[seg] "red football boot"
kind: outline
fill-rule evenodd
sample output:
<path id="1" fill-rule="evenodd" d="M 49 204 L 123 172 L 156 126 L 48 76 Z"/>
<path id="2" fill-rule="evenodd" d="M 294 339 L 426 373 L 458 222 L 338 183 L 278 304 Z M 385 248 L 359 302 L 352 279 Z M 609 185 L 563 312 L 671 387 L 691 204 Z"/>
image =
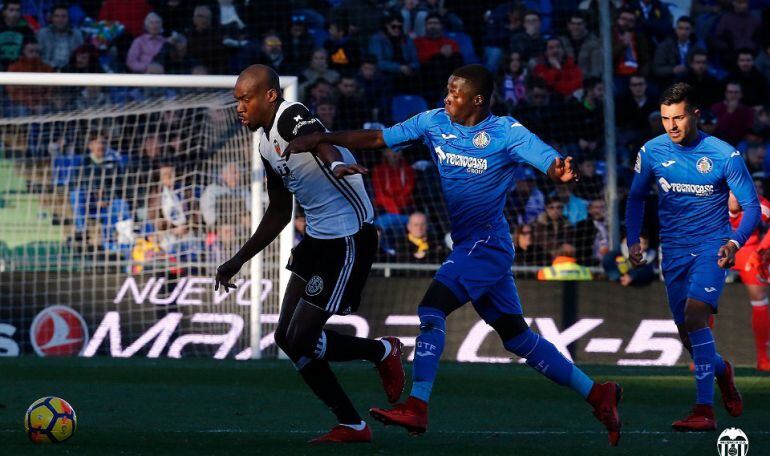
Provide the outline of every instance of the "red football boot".
<path id="1" fill-rule="evenodd" d="M 617 446 L 620 438 L 621 428 L 622 424 L 618 410 L 618 405 L 622 397 L 622 388 L 617 384 L 613 382 L 607 382 L 605 383 L 594 383 L 594 384 L 586 401 L 594 407 L 594 416 L 604 425 L 608 432 L 608 439 L 611 446 Z"/>
<path id="2" fill-rule="evenodd" d="M 389 402 L 394 405 L 399 399 L 404 389 L 405 381 L 405 376 L 402 361 L 402 349 L 403 345 L 399 339 L 392 336 L 381 338 L 387 340 L 391 345 L 391 351 L 384 359 L 376 365 L 381 381 Z"/>
<path id="3" fill-rule="evenodd" d="M 724 406 L 727 411 L 731 416 L 736 417 L 740 416 L 742 414 L 743 406 L 742 397 L 735 384 L 734 377 L 734 369 L 732 365 L 729 361 L 725 360 L 725 371 L 722 376 L 717 377 L 717 382 L 721 393 Z"/>
<path id="4" fill-rule="evenodd" d="M 673 429 L 684 432 L 690 431 L 694 432 L 713 431 L 717 429 L 717 424 L 714 415 L 712 406 L 707 405 L 697 404 L 685 419 L 675 421 L 672 425 Z"/>
<path id="5" fill-rule="evenodd" d="M 405 403 L 396 404 L 392 409 L 370 408 L 370 415 L 374 418 L 386 425 L 395 425 L 403 427 L 412 435 L 419 435 L 423 433 L 427 430 L 428 422 L 428 404 L 420 399 L 410 396 Z"/>
<path id="6" fill-rule="evenodd" d="M 332 428 L 331 431 L 324 435 L 311 440 L 308 442 L 314 444 L 327 444 L 331 443 L 335 444 L 340 443 L 370 443 L 372 440 L 372 433 L 368 424 L 361 430 L 356 430 L 344 425 L 337 425 Z"/>

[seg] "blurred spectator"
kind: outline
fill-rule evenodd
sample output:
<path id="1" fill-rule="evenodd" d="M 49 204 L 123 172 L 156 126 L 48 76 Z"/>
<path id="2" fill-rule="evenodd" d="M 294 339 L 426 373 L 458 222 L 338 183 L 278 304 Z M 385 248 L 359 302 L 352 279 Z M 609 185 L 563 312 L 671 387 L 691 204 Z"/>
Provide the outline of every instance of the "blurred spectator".
<path id="1" fill-rule="evenodd" d="M 646 262 L 645 264 L 636 268 L 632 267 L 628 259 L 628 249 L 625 237 L 621 242 L 621 249 L 608 252 L 602 259 L 602 265 L 608 280 L 619 283 L 624 286 L 642 286 L 647 285 L 653 281 L 657 276 L 654 269 L 657 263 L 656 259 L 657 253 L 655 249 L 649 249 L 647 238 L 641 237 L 640 241 Z"/>
<path id="2" fill-rule="evenodd" d="M 402 262 L 414 262 L 437 263 L 443 260 L 444 254 L 441 244 L 438 240 L 429 236 L 428 220 L 425 214 L 420 212 L 414 212 L 409 217 L 406 226 L 406 239 L 397 239 L 394 243 L 396 254 L 396 260 Z"/>
<path id="3" fill-rule="evenodd" d="M 124 25 L 127 32 L 133 37 L 137 37 L 143 33 L 145 25 L 145 20 L 147 16 L 152 10 L 150 4 L 145 0 L 104 0 L 99 13 L 98 20 L 117 21 Z"/>
<path id="4" fill-rule="evenodd" d="M 700 49 L 696 49 L 691 52 L 688 61 L 688 71 L 681 81 L 693 86 L 695 92 L 701 99 L 701 105 L 705 107 L 710 106 L 719 101 L 723 92 L 722 87 L 719 81 L 709 73 L 709 63 L 706 51 Z"/>
<path id="5" fill-rule="evenodd" d="M 135 38 L 132 43 L 126 59 L 126 65 L 131 72 L 138 73 L 145 73 L 149 65 L 159 53 L 167 40 L 162 36 L 163 28 L 162 18 L 157 14 L 151 11 L 146 17 L 144 22 L 145 26 L 145 33 Z"/>
<path id="6" fill-rule="evenodd" d="M 214 227 L 219 221 L 221 224 L 218 202 L 222 199 L 236 200 L 236 204 L 242 205 L 242 210 L 247 210 L 250 204 L 250 198 L 248 190 L 241 185 L 240 180 L 240 172 L 237 165 L 232 162 L 223 166 L 221 170 L 221 177 L 219 182 L 209 184 L 204 190 L 200 198 L 200 211 L 206 226 L 210 228 Z"/>
<path id="7" fill-rule="evenodd" d="M 673 19 L 668 7 L 668 2 L 665 4 L 659 0 L 631 0 L 628 3 L 632 8 L 636 16 L 636 21 L 640 26 L 641 30 L 650 41 L 650 45 L 658 44 L 670 36 L 673 25 Z"/>
<path id="8" fill-rule="evenodd" d="M 767 154 L 767 149 L 764 144 L 755 142 L 749 144 L 745 152 L 745 159 L 746 165 L 750 173 L 762 172 L 764 169 L 764 165 Z"/>
<path id="9" fill-rule="evenodd" d="M 188 40 L 184 35 L 176 34 L 168 38 L 155 59 L 158 63 L 162 64 L 167 74 L 190 74 L 194 63 L 189 55 L 188 48 Z"/>
<path id="10" fill-rule="evenodd" d="M 567 55 L 559 38 L 551 37 L 546 42 L 546 49 L 541 62 L 534 67 L 533 74 L 543 79 L 551 89 L 565 97 L 571 96 L 576 91 L 582 88 L 583 76 L 581 71 L 572 57 Z"/>
<path id="11" fill-rule="evenodd" d="M 191 23 L 193 2 L 189 2 L 185 0 L 158 0 L 156 4 L 155 12 L 158 13 L 163 20 L 164 26 L 164 35 L 168 37 L 181 34 L 185 32 L 190 27 Z"/>
<path id="12" fill-rule="evenodd" d="M 188 48 L 190 57 L 204 65 L 210 74 L 225 74 L 228 70 L 228 64 L 229 54 L 222 51 L 222 44 L 223 38 L 220 32 L 212 26 L 212 11 L 207 5 L 200 5 L 195 7 L 193 14 L 192 28 L 187 31 L 186 35 L 188 39 Z"/>
<path id="13" fill-rule="evenodd" d="M 45 110 L 54 89 L 50 86 L 7 86 L 6 89 L 15 115 L 21 115 L 42 114 Z M 7 72 L 36 72 L 47 73 L 54 72 L 52 68 L 43 62 L 40 55 L 41 51 L 40 45 L 34 41 L 30 41 L 23 45 L 22 56 L 8 67 Z"/>
<path id="14" fill-rule="evenodd" d="M 294 219 L 294 230 L 295 234 L 294 239 L 294 246 L 298 245 L 300 241 L 304 238 L 306 234 L 306 230 L 307 222 L 304 213 L 298 212 Z"/>
<path id="15" fill-rule="evenodd" d="M 718 20 L 714 32 L 709 36 L 710 40 L 709 44 L 714 54 L 720 56 L 725 64 L 734 61 L 737 49 L 745 48 L 754 51 L 758 48 L 754 39 L 761 24 L 760 19 L 749 10 L 749 0 L 731 0 L 732 10 L 725 13 Z"/>
<path id="16" fill-rule="evenodd" d="M 650 58 L 648 43 L 646 36 L 636 28 L 636 17 L 635 13 L 632 9 L 626 7 L 619 9 L 613 32 L 613 59 L 614 75 L 624 78 L 634 74 L 638 74 L 647 75 Z"/>
<path id="17" fill-rule="evenodd" d="M 330 21 L 341 21 L 350 25 L 349 34 L 351 37 L 358 36 L 368 36 L 376 32 L 381 25 L 380 18 L 377 13 L 383 10 L 387 2 L 382 0 L 343 0 L 332 2 L 338 5 L 330 11 Z"/>
<path id="18" fill-rule="evenodd" d="M 537 280 L 548 281 L 588 281 L 594 279 L 589 269 L 584 266 L 580 265 L 575 257 L 575 247 L 567 243 L 563 243 L 555 251 L 554 257 L 551 266 L 540 269 L 537 275 Z"/>
<path id="19" fill-rule="evenodd" d="M 520 32 L 523 26 L 522 21 L 523 10 L 513 2 L 508 2 L 505 8 L 505 17 L 497 16 L 493 13 L 488 15 L 485 26 L 485 33 L 483 41 L 484 57 L 484 64 L 491 72 L 496 72 L 503 57 L 505 49 L 508 49 L 510 42 L 510 37 Z M 528 62 L 524 62 L 525 67 Z M 527 54 L 526 59 L 530 58 Z"/>
<path id="20" fill-rule="evenodd" d="M 314 39 L 307 30 L 306 16 L 299 14 L 292 15 L 292 17 L 288 35 L 284 41 L 283 51 L 288 67 L 292 69 L 292 72 L 297 73 L 306 66 L 310 60 L 312 52 L 314 48 Z"/>
<path id="21" fill-rule="evenodd" d="M 540 214 L 545 211 L 545 198 L 543 193 L 536 185 L 534 171 L 528 167 L 523 167 L 518 170 L 518 178 L 506 201 L 506 210 L 508 213 L 508 217 L 515 225 L 530 224 L 534 222 Z"/>
<path id="22" fill-rule="evenodd" d="M 551 98 L 545 81 L 539 78 L 531 78 L 527 85 L 527 91 L 525 99 L 517 104 L 511 114 L 531 131 L 545 141 L 551 140 L 555 135 L 554 131 L 556 130 L 560 117 L 555 104 L 551 103 Z"/>
<path id="23" fill-rule="evenodd" d="M 446 0 L 425 0 L 424 7 L 431 13 L 437 14 L 448 31 L 455 32 L 459 32 L 463 31 L 463 22 L 457 15 L 449 11 L 445 4 L 446 4 Z"/>
<path id="24" fill-rule="evenodd" d="M 328 130 L 338 130 L 336 121 L 337 115 L 337 106 L 334 100 L 330 98 L 322 99 L 322 100 L 314 106 L 313 113 Z"/>
<path id="25" fill-rule="evenodd" d="M 384 120 L 383 117 L 389 113 L 388 98 L 389 88 L 385 79 L 379 71 L 375 60 L 370 58 L 365 58 L 359 68 L 356 78 L 357 83 L 362 90 L 365 98 L 367 99 L 373 109 L 372 114 L 372 120 Z"/>
<path id="26" fill-rule="evenodd" d="M 571 225 L 574 225 L 580 221 L 585 220 L 588 216 L 588 201 L 573 194 L 574 183 L 566 183 L 562 184 L 556 185 L 555 193 L 556 197 L 563 203 L 563 214 Z"/>
<path id="27" fill-rule="evenodd" d="M 510 39 L 509 51 L 518 51 L 532 59 L 544 54 L 546 46 L 545 40 L 542 34 L 541 26 L 542 28 L 541 15 L 536 11 L 530 10 L 523 13 L 523 30 L 512 35 Z"/>
<path id="28" fill-rule="evenodd" d="M 577 142 L 583 158 L 588 157 L 599 158 L 604 139 L 603 112 L 604 85 L 599 79 L 593 78 L 588 78 L 583 81 L 583 98 L 572 113 L 578 123 L 573 128 L 579 142 Z"/>
<path id="29" fill-rule="evenodd" d="M 0 25 L 0 71 L 5 71 L 8 65 L 16 61 L 21 57 L 23 45 L 35 39 L 33 31 L 29 26 L 26 20 L 21 17 L 21 0 L 6 0 L 3 4 L 2 13 L 3 19 Z"/>
<path id="30" fill-rule="evenodd" d="M 602 63 L 601 43 L 595 33 L 589 32 L 585 15 L 581 12 L 575 12 L 569 16 L 567 27 L 568 53 L 573 56 L 582 72 L 584 77 L 601 77 Z"/>
<path id="31" fill-rule="evenodd" d="M 305 94 L 304 99 L 304 103 L 311 112 L 315 112 L 318 105 L 323 101 L 332 99 L 334 95 L 334 88 L 328 81 L 322 78 L 320 78 L 308 86 L 307 86 L 300 92 Z"/>
<path id="32" fill-rule="evenodd" d="M 602 177 L 597 174 L 596 165 L 596 161 L 590 157 L 579 162 L 580 179 L 574 185 L 574 194 L 586 200 L 592 200 L 597 198 L 601 198 L 604 190 L 604 185 Z"/>
<path id="33" fill-rule="evenodd" d="M 415 186 L 415 177 L 414 170 L 406 162 L 402 154 L 387 148 L 383 153 L 381 162 L 372 169 L 371 176 L 374 195 L 374 203 L 376 208 L 383 213 L 377 217 L 376 223 L 386 231 L 393 226 L 403 226 L 406 221 L 406 215 L 413 203 L 413 193 Z"/>
<path id="34" fill-rule="evenodd" d="M 425 35 L 425 24 L 428 13 L 427 9 L 423 7 L 420 0 L 404 0 L 400 12 L 404 25 L 404 33 L 414 39 Z"/>
<path id="35" fill-rule="evenodd" d="M 517 225 L 514 231 L 513 240 L 515 251 L 514 263 L 517 265 L 528 266 L 534 266 L 546 264 L 547 259 L 544 250 L 534 243 L 534 231 L 531 225 L 527 224 Z"/>
<path id="36" fill-rule="evenodd" d="M 754 64 L 754 56 L 752 51 L 748 49 L 739 49 L 737 53 L 736 71 L 730 73 L 729 79 L 737 82 L 741 85 L 743 96 L 742 101 L 745 105 L 753 107 L 758 107 L 768 102 L 768 94 L 767 83 L 762 75 Z"/>
<path id="37" fill-rule="evenodd" d="M 606 204 L 604 199 L 594 199 L 589 203 L 588 210 L 588 218 L 579 222 L 575 226 L 575 239 L 578 261 L 580 264 L 592 266 L 600 264 L 602 259 L 609 251 L 609 233 L 606 218 Z"/>
<path id="38" fill-rule="evenodd" d="M 706 108 L 701 108 L 701 115 L 699 119 L 698 128 L 708 135 L 713 135 L 716 129 L 718 119 L 711 110 Z"/>
<path id="39" fill-rule="evenodd" d="M 762 75 L 767 85 L 770 85 L 770 42 L 762 46 L 762 49 L 758 53 L 756 58 L 754 62 L 755 67 Z M 770 9 L 767 10 L 770 12 Z"/>
<path id="40" fill-rule="evenodd" d="M 172 164 L 162 164 L 159 169 L 159 182 L 155 184 L 155 189 L 150 197 L 148 211 L 148 219 L 152 224 L 160 246 L 165 252 L 177 252 L 181 250 L 181 244 L 187 242 L 190 234 L 187 216 L 184 205 L 184 194 L 182 190 L 177 188 L 175 169 Z"/>
<path id="41" fill-rule="evenodd" d="M 316 82 L 317 80 L 322 79 L 331 84 L 336 84 L 340 78 L 340 74 L 334 70 L 328 68 L 328 55 L 326 50 L 322 48 L 317 48 L 312 53 L 308 67 L 302 72 L 303 84 L 300 88 L 300 91 Z"/>
<path id="42" fill-rule="evenodd" d="M 657 46 L 654 53 L 654 60 L 652 68 L 652 72 L 657 82 L 662 86 L 669 86 L 675 79 L 684 77 L 687 71 L 687 63 L 694 48 L 693 22 L 688 16 L 682 16 L 677 21 L 674 37 L 668 37 Z"/>
<path id="43" fill-rule="evenodd" d="M 362 92 L 359 88 L 355 78 L 351 75 L 347 75 L 342 77 L 337 85 L 338 96 L 336 105 L 337 109 L 337 116 L 336 129 L 341 130 L 360 129 L 365 121 L 370 120 L 372 115 L 369 100 L 364 97 Z"/>
<path id="44" fill-rule="evenodd" d="M 328 30 L 329 36 L 323 45 L 329 57 L 330 65 L 331 69 L 347 74 L 351 73 L 358 68 L 361 62 L 361 52 L 358 43 L 348 38 L 348 26 L 341 22 L 333 22 L 328 23 Z"/>
<path id="45" fill-rule="evenodd" d="M 69 13 L 66 5 L 58 5 L 53 8 L 51 15 L 51 24 L 40 29 L 37 34 L 37 41 L 40 43 L 43 61 L 56 70 L 60 70 L 68 64 L 71 56 L 75 49 L 82 45 L 84 41 L 80 29 L 71 25 L 69 21 Z"/>
<path id="46" fill-rule="evenodd" d="M 648 117 L 650 113 L 659 109 L 658 101 L 647 96 L 647 85 L 646 78 L 641 75 L 634 75 L 629 78 L 629 84 L 630 94 L 624 96 L 616 101 L 617 105 L 616 111 L 617 115 L 617 123 L 618 127 L 624 130 L 621 140 L 625 142 L 640 143 L 649 139 L 649 132 Z"/>
<path id="47" fill-rule="evenodd" d="M 545 212 L 538 215 L 534 226 L 535 234 L 535 241 L 547 254 L 552 255 L 561 244 L 568 243 L 573 243 L 573 228 L 563 213 L 564 209 L 564 204 L 558 197 L 552 196 L 546 199 Z"/>
<path id="48" fill-rule="evenodd" d="M 208 234 L 207 241 L 208 261 L 212 264 L 219 264 L 227 260 L 231 257 L 233 249 L 237 248 L 238 238 L 236 225 L 229 223 L 223 223 L 218 226 L 216 232 Z"/>
<path id="49" fill-rule="evenodd" d="M 290 64 L 283 52 L 283 43 L 277 34 L 268 34 L 263 38 L 261 46 L 261 53 L 258 62 L 271 67 L 279 74 L 288 74 L 290 71 Z"/>
<path id="50" fill-rule="evenodd" d="M 243 47 L 247 44 L 245 31 L 246 27 L 245 20 L 245 12 L 241 7 L 241 3 L 235 4 L 233 0 L 217 0 L 214 10 L 214 15 L 219 18 L 219 24 L 218 29 L 223 33 L 223 44 L 228 47 L 235 48 Z"/>
<path id="51" fill-rule="evenodd" d="M 75 106 L 79 109 L 83 109 L 96 108 L 104 106 L 109 102 L 109 100 L 102 87 L 96 86 L 86 86 L 80 90 L 75 101 Z"/>
<path id="52" fill-rule="evenodd" d="M 728 81 L 724 90 L 724 100 L 712 106 L 711 111 L 717 116 L 717 126 L 715 130 L 714 135 L 733 145 L 737 145 L 753 125 L 754 117 L 754 113 L 752 109 L 742 103 L 742 89 L 740 83 L 733 81 Z"/>
<path id="53" fill-rule="evenodd" d="M 414 43 L 420 63 L 423 90 L 421 94 L 425 95 L 431 105 L 441 98 L 446 86 L 446 81 L 454 69 L 462 65 L 463 61 L 458 44 L 455 40 L 445 37 L 440 17 L 434 13 L 430 13 L 425 20 L 425 35 L 415 39 Z"/>
<path id="54" fill-rule="evenodd" d="M 94 46 L 88 43 L 82 45 L 74 50 L 67 65 L 62 70 L 62 72 L 71 73 L 99 73 L 103 72 L 99 62 L 98 52 Z"/>
<path id="55" fill-rule="evenodd" d="M 379 69 L 393 81 L 396 90 L 400 93 L 414 93 L 418 87 L 414 77 L 419 69 L 419 62 L 416 49 L 411 38 L 403 33 L 403 22 L 399 16 L 390 16 L 386 15 L 383 19 L 383 28 L 371 37 L 369 44 L 369 52 L 375 57 Z"/>
<path id="56" fill-rule="evenodd" d="M 526 64 L 526 58 L 522 56 L 520 52 L 510 52 L 501 67 L 501 74 L 497 83 L 498 95 L 502 102 L 506 107 L 506 114 L 514 109 L 526 96 L 526 89 L 529 73 Z"/>

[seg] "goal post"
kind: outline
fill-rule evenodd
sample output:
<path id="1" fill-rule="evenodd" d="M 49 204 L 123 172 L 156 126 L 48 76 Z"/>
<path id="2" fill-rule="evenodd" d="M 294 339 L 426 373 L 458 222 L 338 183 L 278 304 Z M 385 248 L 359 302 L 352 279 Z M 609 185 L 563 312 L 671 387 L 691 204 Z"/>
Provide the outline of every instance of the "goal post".
<path id="1" fill-rule="evenodd" d="M 54 96 L 68 87 L 89 87 L 135 89 L 179 89 L 179 96 L 149 96 L 137 101 L 125 101 L 117 105 L 105 105 L 98 107 L 60 106 L 57 112 L 28 113 L 0 119 L 0 155 L 9 174 L 21 174 L 21 180 L 27 179 L 27 188 L 40 187 L 39 192 L 24 196 L 30 201 L 52 199 L 61 207 L 76 199 L 68 189 L 60 190 L 67 194 L 56 200 L 45 192 L 58 177 L 54 174 L 62 171 L 53 165 L 38 166 L 37 163 L 56 162 L 58 158 L 50 151 L 51 157 L 40 157 L 34 162 L 15 158 L 13 142 L 54 142 L 47 135 L 63 135 L 62 131 L 79 129 L 75 135 L 82 146 L 84 135 L 91 131 L 110 127 L 110 141 L 136 144 L 143 143 L 142 132 L 152 131 L 154 127 L 148 124 L 170 111 L 175 115 L 193 118 L 195 123 L 190 128 L 191 139 L 184 152 L 221 154 L 221 157 L 207 157 L 206 162 L 192 163 L 184 172 L 186 198 L 200 198 L 197 194 L 200 181 L 217 167 L 223 167 L 230 156 L 245 162 L 250 193 L 250 234 L 256 230 L 268 203 L 264 183 L 265 173 L 259 153 L 259 132 L 244 136 L 247 141 L 232 137 L 233 132 L 243 128 L 238 124 L 231 93 L 238 76 L 186 75 L 27 73 L 2 72 L 0 76 L 0 86 L 32 86 L 49 88 Z M 202 278 L 181 279 L 172 287 L 167 276 L 165 286 L 139 288 L 138 284 L 117 283 L 112 296 L 103 290 L 82 290 L 98 286 L 88 271 L 97 269 L 124 272 L 132 267 L 131 260 L 124 257 L 116 260 L 106 253 L 102 256 L 70 248 L 72 228 L 63 228 L 55 235 L 60 244 L 42 267 L 48 269 L 39 294 L 43 296 L 40 306 L 64 302 L 84 314 L 95 305 L 101 305 L 105 315 L 112 309 L 109 299 L 113 300 L 130 295 L 144 299 L 149 295 L 167 293 L 165 297 L 197 291 L 202 294 L 208 292 L 211 296 L 199 300 L 212 307 L 196 314 L 181 312 L 183 306 L 174 304 L 176 310 L 157 320 L 157 312 L 150 312 L 153 318 L 144 321 L 147 312 L 134 310 L 121 324 L 135 324 L 134 315 L 140 317 L 142 328 L 128 333 L 140 335 L 146 348 L 152 345 L 151 353 L 155 353 L 155 344 L 165 337 L 169 339 L 168 331 L 178 332 L 183 322 L 193 326 L 202 322 L 221 323 L 226 317 L 214 317 L 217 303 L 222 303 L 225 298 L 214 293 L 212 289 L 195 288 L 193 282 Z M 242 276 L 250 275 L 250 281 L 241 281 L 241 288 L 249 282 L 248 313 L 238 324 L 222 327 L 226 335 L 182 335 L 173 344 L 167 339 L 168 356 L 178 356 L 197 344 L 216 344 L 231 337 L 238 325 L 249 328 L 248 334 L 241 334 L 239 344 L 232 344 L 228 352 L 222 353 L 229 342 L 221 342 L 216 357 L 261 358 L 263 349 L 271 343 L 262 326 L 275 324 L 282 296 L 286 289 L 290 275 L 285 266 L 288 262 L 294 238 L 294 224 L 290 223 L 283 231 L 278 240 L 250 263 L 250 267 L 241 271 Z M 133 211 L 141 205 L 139 194 L 143 192 L 140 173 L 121 170 L 124 176 L 120 176 L 123 193 Z M 117 349 L 111 340 L 113 327 L 106 327 L 101 336 L 106 338 L 102 345 L 92 349 L 124 357 L 138 341 L 127 335 Z M 219 258 L 204 255 L 190 262 L 190 270 L 209 275 L 215 271 Z M 280 76 L 280 82 L 285 100 L 298 101 L 298 79 L 293 76 Z M 34 239 L 36 230 L 43 229 L 16 218 L 15 225 L 4 226 L 21 238 L 24 231 Z M 15 256 L 16 260 L 2 262 L 7 273 L 26 261 L 25 253 Z M 22 199 L 14 196 L 17 192 L 7 184 L 0 184 L 0 193 L 10 195 L 12 207 Z M 51 208 L 34 201 L 29 211 L 47 212 L 58 218 L 55 207 Z M 100 321 L 88 321 L 95 329 L 91 342 L 107 321 L 106 316 Z M 230 256 L 245 240 L 244 236 L 228 246 Z M 44 277 L 36 271 L 25 276 L 29 281 Z M 52 272 L 65 269 L 74 264 L 78 265 L 68 270 L 81 272 L 68 273 Z M 201 117 L 202 110 L 213 112 L 210 118 Z M 157 278 L 146 273 L 142 278 L 151 282 Z M 103 303 L 85 302 L 90 299 L 103 299 Z M 67 175 L 65 179 L 69 181 L 80 178 Z M 271 315 L 264 322 L 262 316 L 266 312 Z M 78 224 L 82 219 L 63 223 Z M 22 300 L 29 298 L 30 292 L 25 296 L 18 296 Z M 57 231 L 49 226 L 44 226 L 47 231 Z M 86 215 L 84 224 L 92 223 Z M 74 274 L 82 274 L 76 279 L 70 278 Z M 138 231 L 135 223 L 133 228 L 135 236 Z M 0 247 L 6 245 L 0 238 Z M 172 323 L 180 325 L 169 329 Z M 204 218 L 201 210 L 198 219 Z M 16 246 L 20 253 L 24 248 Z M 53 191 L 58 190 L 54 182 Z M 160 283 L 161 278 L 152 283 Z"/>

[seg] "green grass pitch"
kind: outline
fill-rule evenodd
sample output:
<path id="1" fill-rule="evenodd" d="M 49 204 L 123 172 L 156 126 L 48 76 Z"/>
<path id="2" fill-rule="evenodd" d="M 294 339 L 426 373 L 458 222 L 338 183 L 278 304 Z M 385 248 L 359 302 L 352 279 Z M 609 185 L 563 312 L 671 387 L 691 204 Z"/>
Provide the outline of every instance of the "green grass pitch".
<path id="1" fill-rule="evenodd" d="M 26 357 L 0 360 L 0 455 L 55 455 L 326 454 L 403 454 L 612 455 L 717 455 L 716 442 L 719 433 L 683 434 L 670 431 L 670 423 L 687 413 L 694 397 L 693 378 L 686 368 L 641 368 L 586 365 L 585 371 L 598 379 L 613 379 L 621 383 L 625 391 L 621 409 L 624 433 L 618 448 L 608 448 L 604 430 L 591 414 L 590 407 L 568 389 L 554 385 L 524 365 L 443 364 L 434 390 L 428 434 L 411 438 L 406 432 L 368 419 L 374 431 L 374 444 L 317 448 L 305 442 L 334 425 L 332 416 L 304 385 L 290 363 L 281 361 L 238 362 L 195 359 L 174 360 L 122 359 L 45 359 Z M 722 408 L 718 389 L 715 397 L 719 429 L 738 426 L 749 436 L 751 455 L 770 455 L 770 376 L 757 375 L 753 369 L 738 368 L 738 383 L 745 401 L 744 415 L 731 419 Z M 28 441 L 22 427 L 25 408 L 40 396 L 57 395 L 72 403 L 78 415 L 78 432 L 69 442 L 52 446 L 37 446 Z M 364 362 L 334 365 L 336 373 L 362 414 L 372 405 L 387 405 L 375 370 Z"/>

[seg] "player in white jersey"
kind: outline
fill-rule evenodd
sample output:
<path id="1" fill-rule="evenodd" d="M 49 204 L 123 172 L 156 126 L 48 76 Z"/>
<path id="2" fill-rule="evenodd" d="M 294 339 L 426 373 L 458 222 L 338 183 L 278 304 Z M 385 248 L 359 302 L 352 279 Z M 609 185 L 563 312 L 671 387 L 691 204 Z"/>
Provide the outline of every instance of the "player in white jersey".
<path id="1" fill-rule="evenodd" d="M 323 145 L 310 153 L 282 156 L 286 144 L 299 135 L 326 129 L 302 104 L 282 100 L 278 75 L 268 66 L 252 65 L 240 74 L 234 90 L 239 118 L 252 132 L 261 129 L 260 153 L 266 170 L 269 205 L 256 231 L 235 255 L 217 269 L 215 290 L 221 285 L 226 289 L 235 288 L 231 281 L 244 264 L 273 241 L 291 220 L 294 194 L 306 214 L 308 235 L 293 249 L 288 269 L 293 272 L 284 297 L 275 336 L 276 343 L 292 360 L 303 379 L 318 397 L 333 411 L 340 423 L 328 433 L 310 442 L 317 443 L 371 442 L 371 430 L 357 412 L 330 369 L 329 361 L 369 360 L 376 365 L 389 401 L 396 402 L 404 389 L 404 373 L 401 358 L 401 343 L 395 336 L 376 340 L 339 334 L 324 327 L 328 319 L 335 314 L 345 315 L 356 310 L 378 246 L 377 232 L 372 225 L 373 211 L 360 174 L 366 172 L 347 149 Z"/>

